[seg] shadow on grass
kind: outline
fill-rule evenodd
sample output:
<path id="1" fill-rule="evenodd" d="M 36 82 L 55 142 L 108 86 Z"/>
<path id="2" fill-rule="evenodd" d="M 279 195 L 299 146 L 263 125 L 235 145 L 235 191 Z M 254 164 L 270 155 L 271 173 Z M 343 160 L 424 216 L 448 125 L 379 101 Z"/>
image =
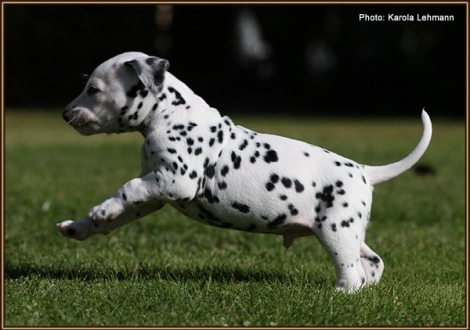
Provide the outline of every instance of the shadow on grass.
<path id="1" fill-rule="evenodd" d="M 215 266 L 183 268 L 178 268 L 151 266 L 141 266 L 136 269 L 121 269 L 117 270 L 99 263 L 92 265 L 85 266 L 81 265 L 68 265 L 64 266 L 58 265 L 37 265 L 28 263 L 14 264 L 7 262 L 5 265 L 5 279 L 37 279 L 78 280 L 84 281 L 107 280 L 127 281 L 150 280 L 160 279 L 162 280 L 180 282 L 197 282 L 207 279 L 221 283 L 260 282 L 285 282 L 296 281 L 305 277 L 301 275 L 291 275 L 272 270 L 252 269 L 238 267 L 220 266 Z M 325 279 L 317 279 L 323 283 Z"/>

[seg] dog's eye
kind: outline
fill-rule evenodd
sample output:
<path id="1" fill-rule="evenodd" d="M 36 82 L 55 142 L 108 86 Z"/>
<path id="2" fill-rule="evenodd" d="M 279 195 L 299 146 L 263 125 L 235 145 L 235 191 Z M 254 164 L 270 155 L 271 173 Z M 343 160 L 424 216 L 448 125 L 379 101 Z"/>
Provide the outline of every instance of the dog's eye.
<path id="1" fill-rule="evenodd" d="M 87 92 L 88 96 L 92 96 L 98 93 L 99 92 L 101 91 L 97 88 L 93 86 L 90 86 L 87 90 Z"/>

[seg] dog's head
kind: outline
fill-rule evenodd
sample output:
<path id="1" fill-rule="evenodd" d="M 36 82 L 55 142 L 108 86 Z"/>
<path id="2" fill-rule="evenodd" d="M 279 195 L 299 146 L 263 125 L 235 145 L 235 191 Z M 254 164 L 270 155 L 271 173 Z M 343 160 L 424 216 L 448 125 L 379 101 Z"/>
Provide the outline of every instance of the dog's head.
<path id="1" fill-rule="evenodd" d="M 76 129 L 80 134 L 87 135 L 99 133 L 117 133 L 131 130 L 139 125 L 148 112 L 148 106 L 143 106 L 153 101 L 147 101 L 149 94 L 156 96 L 161 92 L 169 64 L 167 60 L 137 52 L 128 52 L 116 56 L 99 65 L 90 76 L 82 93 L 66 107 L 63 113 L 64 120 Z"/>

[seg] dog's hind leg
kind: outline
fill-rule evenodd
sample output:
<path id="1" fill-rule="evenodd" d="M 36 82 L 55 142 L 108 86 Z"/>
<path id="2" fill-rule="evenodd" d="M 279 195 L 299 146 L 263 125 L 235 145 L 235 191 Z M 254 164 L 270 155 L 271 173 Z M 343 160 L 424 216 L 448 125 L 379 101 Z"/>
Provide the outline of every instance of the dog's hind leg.
<path id="1" fill-rule="evenodd" d="M 321 227 L 316 226 L 314 230 L 316 236 L 329 255 L 335 267 L 336 275 L 336 280 L 335 285 L 337 290 L 349 293 L 353 293 L 360 289 L 366 282 L 366 275 L 362 264 L 361 263 L 360 250 L 361 242 L 359 226 L 353 226 L 346 228 L 336 225 L 333 221 L 328 224 L 326 223 Z"/>
<path id="2" fill-rule="evenodd" d="M 360 251 L 361 263 L 366 275 L 367 284 L 378 283 L 381 277 L 384 270 L 384 264 L 381 258 L 373 251 L 363 242 L 361 245 Z"/>

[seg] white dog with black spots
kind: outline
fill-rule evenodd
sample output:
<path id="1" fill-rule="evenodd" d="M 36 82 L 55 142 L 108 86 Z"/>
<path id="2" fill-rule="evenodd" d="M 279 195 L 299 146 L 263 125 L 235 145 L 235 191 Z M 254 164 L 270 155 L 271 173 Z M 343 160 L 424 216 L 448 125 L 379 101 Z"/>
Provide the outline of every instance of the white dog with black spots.
<path id="1" fill-rule="evenodd" d="M 352 292 L 380 280 L 384 267 L 382 259 L 365 244 L 365 234 L 370 215 L 373 185 L 397 176 L 415 164 L 427 149 L 432 133 L 431 123 L 426 111 L 421 111 L 424 130 L 421 140 L 412 153 L 402 160 L 385 166 L 369 166 L 360 164 L 317 146 L 279 136 L 258 133 L 234 124 L 230 118 L 224 117 L 168 71 L 169 61 L 137 52 L 127 52 L 112 58 L 98 66 L 90 76 L 83 92 L 64 109 L 63 118 L 81 134 L 140 132 L 144 138 L 141 154 L 141 171 L 139 176 L 126 183 L 111 197 L 93 208 L 84 219 L 76 221 L 67 220 L 58 224 L 59 233 L 67 237 L 84 240 L 97 233 L 107 234 L 115 229 L 158 210 L 168 203 L 187 216 L 200 222 L 214 226 L 258 233 L 283 235 L 283 245 L 288 248 L 296 237 L 315 235 L 334 262 L 337 277 L 335 285 L 338 290 Z"/>

